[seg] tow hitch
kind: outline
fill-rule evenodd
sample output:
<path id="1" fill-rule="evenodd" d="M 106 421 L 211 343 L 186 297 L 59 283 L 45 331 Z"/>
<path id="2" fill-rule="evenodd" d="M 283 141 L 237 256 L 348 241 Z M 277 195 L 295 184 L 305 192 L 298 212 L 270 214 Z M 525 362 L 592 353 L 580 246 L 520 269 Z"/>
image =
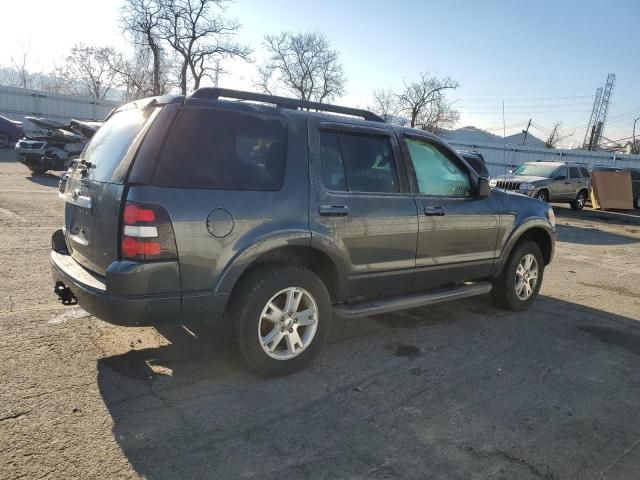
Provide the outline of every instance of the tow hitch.
<path id="1" fill-rule="evenodd" d="M 70 289 L 61 281 L 56 281 L 54 288 L 54 292 L 58 297 L 61 302 L 65 305 L 73 305 L 77 304 L 77 299 Z"/>

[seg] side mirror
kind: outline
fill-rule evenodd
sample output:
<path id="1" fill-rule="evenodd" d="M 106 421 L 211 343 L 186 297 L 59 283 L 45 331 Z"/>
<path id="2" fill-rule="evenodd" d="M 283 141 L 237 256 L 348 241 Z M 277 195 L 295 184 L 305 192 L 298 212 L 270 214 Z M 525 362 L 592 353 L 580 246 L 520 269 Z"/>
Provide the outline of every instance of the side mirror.
<path id="1" fill-rule="evenodd" d="M 478 197 L 483 198 L 489 197 L 491 192 L 490 184 L 489 183 L 489 179 L 486 177 L 479 177 L 477 187 Z"/>

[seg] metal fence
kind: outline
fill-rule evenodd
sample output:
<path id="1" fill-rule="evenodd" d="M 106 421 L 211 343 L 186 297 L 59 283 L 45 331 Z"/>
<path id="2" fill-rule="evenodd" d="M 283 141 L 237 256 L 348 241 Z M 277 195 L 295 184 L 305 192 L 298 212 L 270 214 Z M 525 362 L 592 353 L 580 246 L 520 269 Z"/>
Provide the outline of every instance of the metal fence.
<path id="1" fill-rule="evenodd" d="M 103 120 L 110 111 L 119 104 L 118 102 L 92 99 L 83 97 L 50 93 L 37 90 L 0 86 L 0 115 L 11 119 L 25 122 L 23 126 L 27 132 L 36 130 L 35 126 L 24 120 L 26 116 L 46 117 L 62 121 L 67 121 L 71 119 L 86 120 Z"/>
<path id="2" fill-rule="evenodd" d="M 513 145 L 491 144 L 454 141 L 447 142 L 457 150 L 477 151 L 483 155 L 489 171 L 492 176 L 502 175 L 526 162 L 535 161 L 571 161 L 584 163 L 589 166 L 600 165 L 640 168 L 640 155 L 633 155 L 608 152 L 592 152 L 583 150 L 550 149 Z"/>

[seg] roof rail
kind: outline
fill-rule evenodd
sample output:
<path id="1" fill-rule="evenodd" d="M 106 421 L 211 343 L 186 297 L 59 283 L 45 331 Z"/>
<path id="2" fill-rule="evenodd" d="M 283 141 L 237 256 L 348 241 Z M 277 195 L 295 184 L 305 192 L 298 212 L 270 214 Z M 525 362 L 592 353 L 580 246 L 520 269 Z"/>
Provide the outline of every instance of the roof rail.
<path id="1" fill-rule="evenodd" d="M 297 109 L 302 108 L 335 113 L 360 117 L 366 120 L 385 123 L 383 119 L 374 113 L 366 110 L 308 101 L 278 96 L 222 88 L 204 87 L 194 91 L 190 98 L 206 98 L 211 99 L 228 98 L 242 100 L 246 100 L 273 104 L 281 108 Z"/>

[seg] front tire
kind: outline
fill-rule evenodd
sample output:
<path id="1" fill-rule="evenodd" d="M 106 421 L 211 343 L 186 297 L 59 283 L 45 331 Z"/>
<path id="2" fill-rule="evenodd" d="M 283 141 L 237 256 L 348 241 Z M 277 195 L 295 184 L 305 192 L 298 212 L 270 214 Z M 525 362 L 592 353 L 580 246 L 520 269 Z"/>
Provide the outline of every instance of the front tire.
<path id="1" fill-rule="evenodd" d="M 548 203 L 549 199 L 549 195 L 547 190 L 540 190 L 540 191 L 536 193 L 535 198 L 540 200 L 546 203 Z"/>
<path id="2" fill-rule="evenodd" d="M 33 173 L 38 174 L 45 174 L 48 170 L 45 166 L 41 165 L 35 165 L 31 162 L 28 166 L 29 170 Z"/>
<path id="3" fill-rule="evenodd" d="M 278 376 L 290 374 L 300 370 L 306 366 L 320 353 L 330 327 L 331 319 L 331 306 L 330 297 L 325 286 L 318 276 L 301 266 L 266 266 L 256 270 L 243 279 L 235 292 L 230 304 L 229 320 L 233 326 L 236 345 L 249 368 L 264 376 Z"/>
<path id="4" fill-rule="evenodd" d="M 570 203 L 572 211 L 573 210 L 582 210 L 584 207 L 586 202 L 587 196 L 587 194 L 585 190 L 581 190 L 574 201 Z"/>
<path id="5" fill-rule="evenodd" d="M 515 247 L 502 271 L 501 275 L 493 281 L 492 298 L 495 305 L 515 311 L 521 311 L 527 309 L 534 302 L 538 295 L 542 283 L 544 270 L 544 260 L 539 246 L 534 241 L 525 241 Z"/>

